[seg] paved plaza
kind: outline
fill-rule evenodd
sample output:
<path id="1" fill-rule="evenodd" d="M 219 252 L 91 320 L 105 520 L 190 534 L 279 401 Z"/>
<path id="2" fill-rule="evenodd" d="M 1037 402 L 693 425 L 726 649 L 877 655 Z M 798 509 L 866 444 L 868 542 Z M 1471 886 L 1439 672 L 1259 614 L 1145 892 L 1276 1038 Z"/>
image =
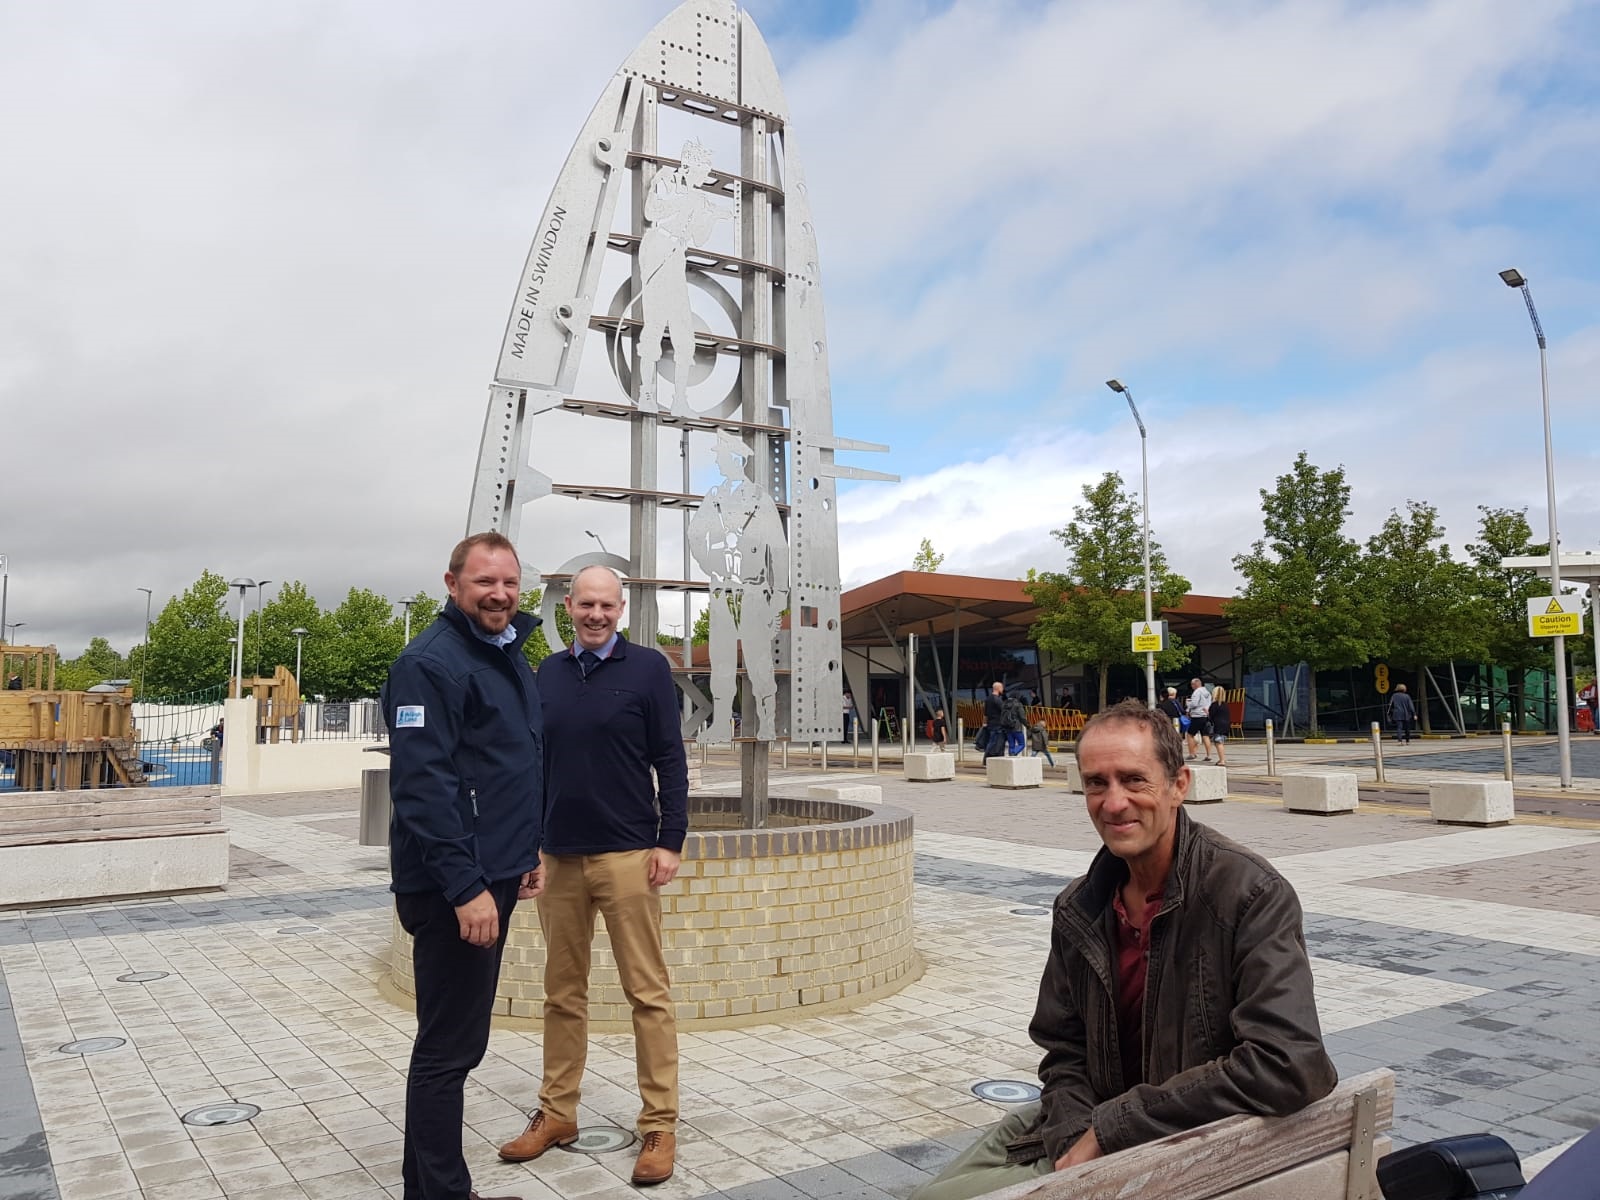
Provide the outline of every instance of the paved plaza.
<path id="1" fill-rule="evenodd" d="M 224 806 L 235 854 L 227 892 L 0 913 L 0 1198 L 198 1200 L 221 1196 L 369 1200 L 398 1196 L 404 1076 L 414 1018 L 378 995 L 391 933 L 384 852 L 357 845 L 356 791 L 242 799 Z M 1293 882 L 1303 900 L 1325 1034 L 1342 1075 L 1387 1065 L 1397 1072 L 1396 1142 L 1491 1128 L 1539 1163 L 1600 1122 L 1600 1032 L 1592 1004 L 1600 974 L 1600 823 L 1573 814 L 1536 816 L 1496 830 L 1435 826 L 1423 811 L 1390 804 L 1335 818 L 1286 815 L 1268 796 L 1247 794 L 1263 755 L 1259 743 L 1231 749 L 1240 785 L 1227 802 L 1195 808 L 1192 815 L 1266 854 Z M 654 1196 L 767 1200 L 905 1196 L 1004 1111 L 971 1092 L 979 1080 L 1034 1081 L 1038 1054 L 1025 1035 L 1049 938 L 1048 904 L 1099 845 L 1082 804 L 1056 775 L 1034 791 L 990 791 L 972 773 L 943 784 L 906 784 L 889 773 L 867 780 L 916 817 L 918 943 L 926 973 L 899 994 L 850 1012 L 732 1030 L 684 1034 L 679 1170 Z M 467 1090 L 467 1152 L 480 1191 L 600 1200 L 628 1196 L 633 1147 L 595 1155 L 556 1150 L 528 1165 L 499 1164 L 493 1147 L 520 1131 L 539 1087 L 538 1034 L 501 1028 Z M 582 1124 L 629 1129 L 637 1109 L 629 1036 L 594 1038 Z M 1424 777 L 1446 765 L 1423 755 L 1500 752 L 1434 742 L 1390 758 L 1390 780 Z M 1360 761 L 1360 746 L 1281 747 L 1278 767 Z M 182 1113 L 231 1102 L 260 1106 L 253 1121 L 217 1127 L 183 1125 Z M 798 790 L 825 777 L 795 756 L 773 789 Z M 62 1054 L 61 1045 L 93 1037 L 124 1040 L 99 1054 Z M 736 787 L 732 772 L 712 759 L 707 786 Z M 1571 804 L 1600 800 L 1594 779 Z M 1550 781 L 1533 773 L 1530 804 Z"/>

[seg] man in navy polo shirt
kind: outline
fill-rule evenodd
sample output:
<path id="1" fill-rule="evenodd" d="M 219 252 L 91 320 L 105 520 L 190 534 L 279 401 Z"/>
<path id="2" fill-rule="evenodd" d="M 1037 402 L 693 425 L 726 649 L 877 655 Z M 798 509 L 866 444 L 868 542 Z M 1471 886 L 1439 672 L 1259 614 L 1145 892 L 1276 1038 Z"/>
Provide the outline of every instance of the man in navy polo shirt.
<path id="1" fill-rule="evenodd" d="M 540 1105 L 525 1132 L 499 1150 L 505 1161 L 527 1161 L 578 1138 L 577 1115 L 587 1047 L 588 983 L 595 913 L 603 915 L 625 993 L 632 1008 L 638 1083 L 643 1106 L 637 1123 L 643 1144 L 631 1178 L 635 1184 L 660 1184 L 672 1175 L 678 1114 L 678 1053 L 670 981 L 662 947 L 660 889 L 676 876 L 687 829 L 687 763 L 679 726 L 678 701 L 667 660 L 653 647 L 632 645 L 616 631 L 624 608 L 621 581 L 608 567 L 590 566 L 574 575 L 566 602 L 576 639 L 567 653 L 548 656 L 537 671 L 546 732 L 545 776 L 548 807 L 543 854 L 547 885 L 537 907 L 546 944 L 543 1069 Z"/>
<path id="2" fill-rule="evenodd" d="M 521 569 L 513 544 L 493 532 L 469 536 L 455 547 L 444 579 L 451 599 L 437 618 L 401 652 L 381 693 L 390 735 L 391 865 L 398 920 L 413 939 L 417 1031 L 408 1074 L 403 1169 L 404 1200 L 460 1200 L 475 1196 L 461 1146 L 465 1079 L 484 1056 L 507 930 L 516 901 L 537 896 L 543 883 L 539 855 L 544 812 L 541 711 L 537 686 L 521 647 L 539 621 L 518 611 Z"/>

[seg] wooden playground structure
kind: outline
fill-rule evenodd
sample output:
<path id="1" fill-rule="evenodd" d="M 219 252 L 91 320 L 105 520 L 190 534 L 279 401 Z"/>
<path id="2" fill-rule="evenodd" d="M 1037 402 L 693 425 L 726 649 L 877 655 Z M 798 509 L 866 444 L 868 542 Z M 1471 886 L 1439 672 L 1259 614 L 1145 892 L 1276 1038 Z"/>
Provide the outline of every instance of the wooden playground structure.
<path id="1" fill-rule="evenodd" d="M 146 786 L 133 720 L 131 688 L 113 692 L 76 692 L 55 689 L 57 653 L 54 647 L 8 646 L 0 647 L 0 673 L 6 685 L 0 692 L 0 749 L 13 761 L 17 789 L 31 791 Z"/>
<path id="2" fill-rule="evenodd" d="M 57 650 L 53 647 L 0 645 L 0 750 L 14 766 L 16 788 L 23 791 L 51 791 L 148 786 L 134 720 L 132 688 L 97 693 L 56 689 Z M 271 676 L 243 679 L 243 689 L 256 698 L 257 728 L 249 734 L 259 742 L 300 741 L 301 707 L 297 681 L 287 667 L 279 666 Z"/>

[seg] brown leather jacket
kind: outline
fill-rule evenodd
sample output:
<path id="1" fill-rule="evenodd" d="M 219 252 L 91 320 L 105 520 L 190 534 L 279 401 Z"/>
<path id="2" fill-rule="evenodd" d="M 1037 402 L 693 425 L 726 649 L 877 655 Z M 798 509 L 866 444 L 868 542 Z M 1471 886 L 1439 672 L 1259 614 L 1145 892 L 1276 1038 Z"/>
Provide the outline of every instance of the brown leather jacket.
<path id="1" fill-rule="evenodd" d="M 1110 1153 L 1237 1114 L 1288 1115 L 1331 1092 L 1338 1075 L 1322 1044 L 1298 899 L 1291 886 L 1264 860 L 1179 810 L 1173 863 L 1160 910 L 1152 925 L 1144 1008 L 1142 1056 L 1147 1083 L 1123 1078 L 1116 1022 L 1113 894 L 1128 877 L 1127 865 L 1103 848 L 1086 874 L 1068 886 L 1055 900 L 1051 947 L 1029 1036 L 1046 1052 L 1040 1067 L 1042 1120 L 1035 1134 L 1010 1145 L 1012 1161 L 1059 1158 L 1092 1123 L 1102 1152 Z"/>

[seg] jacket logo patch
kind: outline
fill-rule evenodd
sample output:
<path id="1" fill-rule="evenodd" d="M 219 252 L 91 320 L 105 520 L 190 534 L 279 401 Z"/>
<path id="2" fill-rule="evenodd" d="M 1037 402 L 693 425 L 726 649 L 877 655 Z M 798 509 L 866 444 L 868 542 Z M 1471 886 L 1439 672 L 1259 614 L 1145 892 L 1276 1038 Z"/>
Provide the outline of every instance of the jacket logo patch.
<path id="1" fill-rule="evenodd" d="M 423 728 L 425 724 L 425 713 L 424 706 L 419 705 L 411 706 L 399 706 L 396 712 L 395 728 Z"/>

